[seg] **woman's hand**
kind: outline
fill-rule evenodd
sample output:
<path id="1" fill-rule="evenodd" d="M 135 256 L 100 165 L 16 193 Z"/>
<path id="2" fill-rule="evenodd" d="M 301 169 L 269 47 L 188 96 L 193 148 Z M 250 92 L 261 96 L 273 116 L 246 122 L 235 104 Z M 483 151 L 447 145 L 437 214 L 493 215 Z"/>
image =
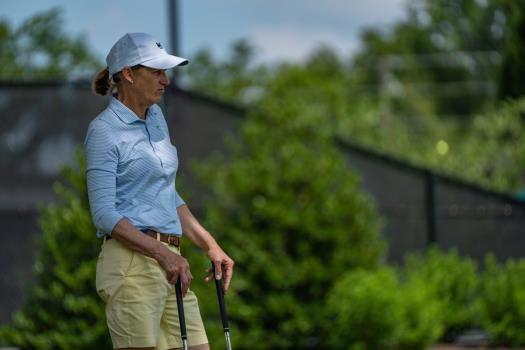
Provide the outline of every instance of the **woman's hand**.
<path id="1" fill-rule="evenodd" d="M 209 258 L 213 263 L 215 267 L 215 278 L 218 279 L 224 278 L 224 292 L 228 290 L 233 274 L 234 261 L 225 253 L 212 236 L 197 220 L 192 214 L 186 204 L 177 207 L 178 214 L 181 220 L 184 236 L 206 252 Z M 212 279 L 214 274 L 210 273 L 206 278 L 206 282 Z M 211 269 L 207 271 L 211 272 Z"/>
<path id="2" fill-rule="evenodd" d="M 193 278 L 190 269 L 188 261 L 184 257 L 172 252 L 167 248 L 161 252 L 160 256 L 157 260 L 162 268 L 166 271 L 166 275 L 167 279 L 171 284 L 175 285 L 180 277 L 181 282 L 183 295 L 185 295 L 188 289 Z"/>
<path id="3" fill-rule="evenodd" d="M 206 281 L 208 281 L 215 277 L 215 279 L 219 280 L 224 277 L 224 293 L 228 290 L 233 274 L 234 261 L 217 245 L 216 245 L 209 249 L 207 253 L 209 258 L 213 263 L 215 267 L 215 275 L 214 277 L 212 269 L 209 269 L 210 274 L 206 277 Z"/>
<path id="4" fill-rule="evenodd" d="M 187 260 L 181 256 L 173 252 L 166 246 L 162 243 L 154 238 L 143 234 L 137 229 L 124 217 L 116 225 L 112 232 L 112 237 L 130 249 L 137 251 L 147 256 L 154 258 L 165 271 L 167 279 L 170 283 L 175 285 L 180 277 L 182 288 L 183 295 L 185 295 L 193 278 Z"/>

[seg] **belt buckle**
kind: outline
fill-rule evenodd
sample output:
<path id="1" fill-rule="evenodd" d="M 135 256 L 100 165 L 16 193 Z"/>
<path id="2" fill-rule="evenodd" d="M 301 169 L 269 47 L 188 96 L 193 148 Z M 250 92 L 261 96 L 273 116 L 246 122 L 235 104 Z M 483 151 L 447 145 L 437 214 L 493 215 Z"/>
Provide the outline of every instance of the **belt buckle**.
<path id="1" fill-rule="evenodd" d="M 173 238 L 171 234 L 169 236 L 168 234 L 167 241 L 168 245 L 173 245 L 175 246 L 174 242 L 172 241 L 172 237 Z"/>

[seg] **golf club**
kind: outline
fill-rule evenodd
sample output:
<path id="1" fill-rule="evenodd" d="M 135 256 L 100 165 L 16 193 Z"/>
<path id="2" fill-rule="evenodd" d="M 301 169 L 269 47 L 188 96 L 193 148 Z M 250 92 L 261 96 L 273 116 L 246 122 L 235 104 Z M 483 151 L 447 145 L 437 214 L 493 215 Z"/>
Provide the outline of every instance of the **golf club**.
<path id="1" fill-rule="evenodd" d="M 227 346 L 227 350 L 231 350 L 231 343 L 227 316 L 225 303 L 224 300 L 224 295 L 223 282 L 222 277 L 219 281 L 214 277 L 217 293 L 220 308 L 221 318 Z M 212 261 L 212 269 L 215 277 L 215 266 Z"/>
<path id="2" fill-rule="evenodd" d="M 179 277 L 179 279 L 175 285 L 177 302 L 177 305 L 179 320 L 180 327 L 181 337 L 183 344 L 183 350 L 188 350 L 188 345 L 186 329 L 184 310 L 182 292 L 181 282 Z"/>

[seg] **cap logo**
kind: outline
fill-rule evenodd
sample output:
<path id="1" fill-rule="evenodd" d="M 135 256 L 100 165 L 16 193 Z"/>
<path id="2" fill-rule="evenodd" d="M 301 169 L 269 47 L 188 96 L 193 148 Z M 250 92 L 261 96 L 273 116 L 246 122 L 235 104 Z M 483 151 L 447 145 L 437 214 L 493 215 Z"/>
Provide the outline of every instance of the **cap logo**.
<path id="1" fill-rule="evenodd" d="M 156 42 L 157 47 L 161 49 L 163 49 L 163 48 L 160 42 Z"/>

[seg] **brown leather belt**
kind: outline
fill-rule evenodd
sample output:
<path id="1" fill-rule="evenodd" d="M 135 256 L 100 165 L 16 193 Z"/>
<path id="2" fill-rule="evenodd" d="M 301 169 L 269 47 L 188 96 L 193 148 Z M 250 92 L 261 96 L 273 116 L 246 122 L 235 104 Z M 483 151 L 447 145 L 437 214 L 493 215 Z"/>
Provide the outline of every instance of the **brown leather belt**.
<path id="1" fill-rule="evenodd" d="M 179 237 L 172 234 L 170 234 L 158 233 L 159 235 L 159 239 L 160 241 L 176 247 L 180 247 L 180 239 Z M 155 239 L 157 239 L 157 233 L 156 231 L 151 230 L 147 229 L 149 230 L 141 230 L 143 233 Z M 106 240 L 112 239 L 112 237 L 108 235 L 106 235 Z"/>

